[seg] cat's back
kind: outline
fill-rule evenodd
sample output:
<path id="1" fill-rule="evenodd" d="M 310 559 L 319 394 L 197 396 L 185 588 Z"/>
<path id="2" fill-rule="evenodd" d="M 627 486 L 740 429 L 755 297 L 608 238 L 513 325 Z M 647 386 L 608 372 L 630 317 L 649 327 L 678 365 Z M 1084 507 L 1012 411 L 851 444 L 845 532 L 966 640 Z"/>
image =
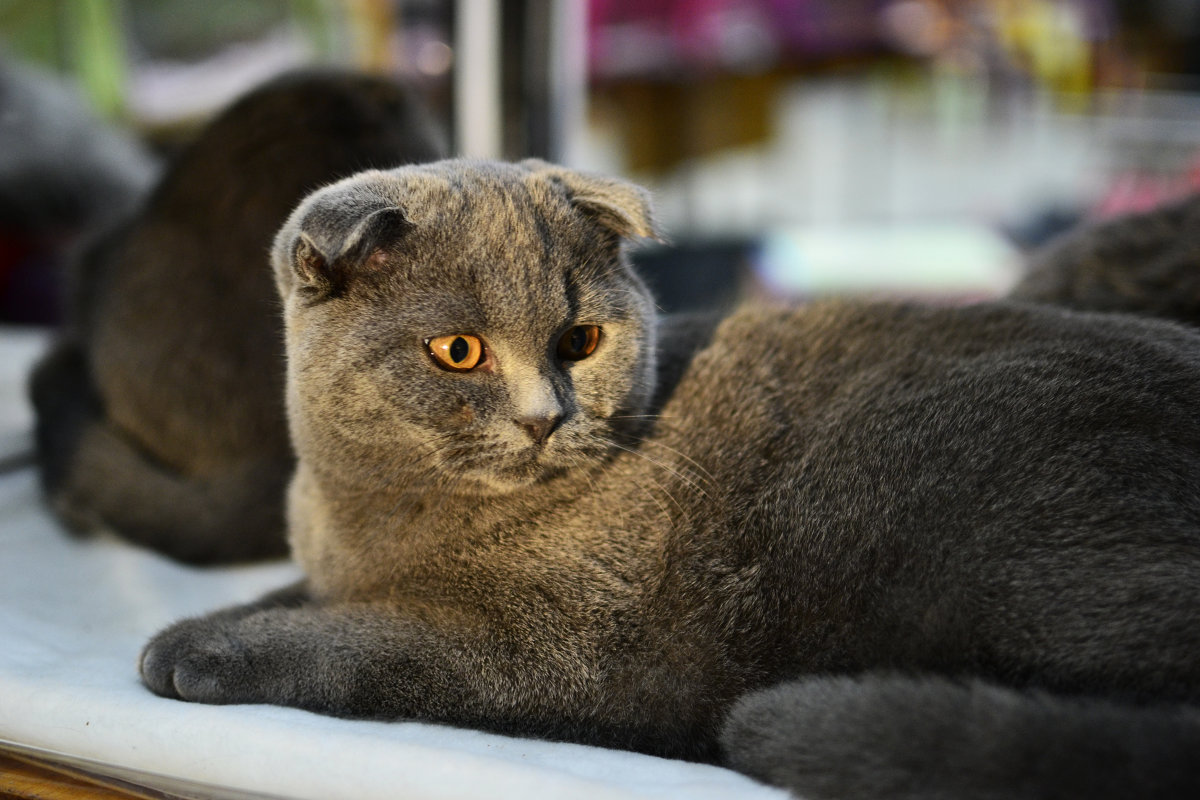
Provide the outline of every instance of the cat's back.
<path id="1" fill-rule="evenodd" d="M 1099 403 L 1097 392 L 1155 403 L 1140 390 L 1152 384 L 1185 385 L 1200 377 L 1200 337 L 1182 326 L 1113 314 L 1089 314 L 1008 302 L 958 307 L 836 301 L 795 308 L 744 307 L 729 316 L 716 329 L 706 347 L 698 352 L 661 409 L 663 418 L 689 416 L 731 423 L 730 435 L 770 422 L 790 427 L 795 421 L 848 413 L 854 408 L 898 409 L 916 398 L 960 399 L 957 404 L 929 408 L 945 415 L 957 408 L 983 419 L 999 399 L 1025 397 L 1029 413 L 1056 398 L 1076 407 Z"/>
<path id="2" fill-rule="evenodd" d="M 1200 380 L 1200 335 L 1183 326 L 1118 314 L 1084 313 L 1012 302 L 945 307 L 912 304 L 832 301 L 795 308 L 744 307 L 727 317 L 696 356 L 662 409 L 663 417 L 710 408 L 737 424 L 770 419 L 780 422 L 839 413 L 863 405 L 898 409 L 915 398 L 960 398 L 952 407 L 934 406 L 930 409 L 944 415 L 958 408 L 977 411 L 980 421 L 998 409 L 988 406 L 1005 398 L 1022 399 L 1012 410 L 1034 413 L 1042 406 L 1084 408 L 1120 398 L 1136 405 L 1128 409 L 1131 419 L 1157 403 L 1188 402 L 1186 417 L 1193 411 L 1185 391 Z M 1164 392 L 1153 397 L 1145 391 L 1151 386 Z"/>
<path id="3" fill-rule="evenodd" d="M 1161 655 L 1154 676 L 1114 665 L 1159 641 L 1178 640 L 1180 620 L 1194 620 L 1195 602 L 1188 588 L 1200 582 L 1200 430 L 1195 399 L 1200 396 L 1200 336 L 1174 324 L 1005 303 L 952 308 L 838 302 L 790 310 L 742 310 L 727 318 L 696 357 L 661 410 L 662 424 L 645 450 L 675 473 L 640 463 L 688 514 L 666 544 L 685 587 L 716 568 L 740 589 L 726 594 L 741 598 L 715 613 L 745 635 L 792 625 L 782 636 L 799 644 L 778 669 L 971 668 L 1016 681 L 1031 652 L 1060 653 L 1062 636 L 1084 638 L 1053 679 L 1099 686 L 1108 674 L 1165 692 L 1196 684 L 1191 651 Z M 1131 612 L 1133 597 L 1155 598 L 1153 615 Z M 1101 616 L 1110 622 L 1102 635 L 1087 620 Z"/>
<path id="4" fill-rule="evenodd" d="M 753 535 L 760 540 L 819 530 L 831 556 L 938 536 L 1000 549 L 1053 536 L 1089 536 L 1096 547 L 1136 533 L 1145 544 L 1200 546 L 1200 425 L 1195 408 L 1200 392 L 1200 336 L 1181 326 L 1119 315 L 1086 314 L 1007 302 L 955 308 L 833 302 L 796 309 L 743 309 L 726 319 L 697 355 L 662 408 L 650 451 L 684 477 L 703 475 L 707 499 L 665 472 L 654 476 L 694 503 L 695 519 L 754 519 Z"/>

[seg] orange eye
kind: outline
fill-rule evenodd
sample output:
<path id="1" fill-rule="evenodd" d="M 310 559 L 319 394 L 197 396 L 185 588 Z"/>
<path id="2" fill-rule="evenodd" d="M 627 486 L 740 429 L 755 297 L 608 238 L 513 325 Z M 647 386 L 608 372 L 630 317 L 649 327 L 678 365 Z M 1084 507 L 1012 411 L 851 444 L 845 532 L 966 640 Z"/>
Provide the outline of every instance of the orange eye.
<path id="1" fill-rule="evenodd" d="M 561 359 L 574 361 L 584 359 L 592 354 L 597 347 L 600 337 L 600 328 L 595 325 L 580 325 L 571 328 L 563 334 L 558 343 L 557 352 Z"/>
<path id="2" fill-rule="evenodd" d="M 473 369 L 482 362 L 484 352 L 481 340 L 475 336 L 462 334 L 435 337 L 425 341 L 429 353 L 437 365 L 450 371 L 467 371 Z"/>

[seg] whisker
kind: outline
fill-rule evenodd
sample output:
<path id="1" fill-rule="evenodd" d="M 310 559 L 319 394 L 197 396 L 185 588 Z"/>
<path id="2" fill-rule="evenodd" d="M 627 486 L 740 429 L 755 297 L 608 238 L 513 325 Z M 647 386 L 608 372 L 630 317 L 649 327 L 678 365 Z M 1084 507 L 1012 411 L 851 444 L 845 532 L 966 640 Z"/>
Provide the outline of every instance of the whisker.
<path id="1" fill-rule="evenodd" d="M 701 473 L 709 482 L 715 482 L 715 477 L 702 465 L 697 461 L 683 452 L 660 441 L 653 439 L 646 439 L 642 443 L 653 445 L 664 449 L 684 459 Z"/>
<path id="2" fill-rule="evenodd" d="M 632 485 L 634 486 L 656 504 L 668 522 L 673 524 L 673 520 L 667 507 L 661 503 L 655 495 L 648 489 L 639 483 L 635 482 Z"/>
<path id="3" fill-rule="evenodd" d="M 670 491 L 652 478 L 647 476 L 647 480 L 649 481 L 658 489 L 670 499 L 684 516 L 687 516 L 687 512 L 684 508 Z"/>
<path id="4" fill-rule="evenodd" d="M 663 463 L 652 458 L 636 449 L 627 447 L 615 441 L 611 444 L 617 448 L 645 460 L 649 463 L 671 474 L 688 485 L 707 499 L 710 499 L 708 494 L 702 486 L 690 479 L 681 472 Z"/>

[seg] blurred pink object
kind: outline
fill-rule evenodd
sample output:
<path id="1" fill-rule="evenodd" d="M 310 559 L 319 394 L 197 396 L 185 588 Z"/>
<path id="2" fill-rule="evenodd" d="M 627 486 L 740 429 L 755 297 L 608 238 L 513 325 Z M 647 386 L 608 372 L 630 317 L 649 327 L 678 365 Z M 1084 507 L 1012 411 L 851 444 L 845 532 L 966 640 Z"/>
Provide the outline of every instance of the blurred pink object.
<path id="1" fill-rule="evenodd" d="M 1112 186 L 1090 210 L 1089 216 L 1098 220 L 1131 213 L 1145 212 L 1164 204 L 1175 201 L 1200 190 L 1200 152 L 1190 160 L 1186 169 L 1177 175 L 1150 174 L 1133 171 L 1122 173 L 1115 179 Z"/>
<path id="2" fill-rule="evenodd" d="M 867 52 L 884 48 L 879 17 L 887 3 L 883 0 L 590 0 L 588 8 L 589 64 L 593 76 L 651 75 L 696 68 L 722 68 L 736 71 L 766 68 L 778 62 Z"/>

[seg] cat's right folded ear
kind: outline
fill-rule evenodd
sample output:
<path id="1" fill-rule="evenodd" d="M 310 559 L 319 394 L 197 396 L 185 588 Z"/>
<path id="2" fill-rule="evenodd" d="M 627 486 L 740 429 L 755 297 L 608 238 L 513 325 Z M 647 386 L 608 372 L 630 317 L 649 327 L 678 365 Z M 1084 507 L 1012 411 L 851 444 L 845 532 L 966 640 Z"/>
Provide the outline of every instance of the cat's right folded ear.
<path id="1" fill-rule="evenodd" d="M 402 209 L 377 196 L 363 197 L 337 191 L 322 190 L 301 204 L 279 233 L 273 251 L 276 282 L 284 296 L 293 289 L 301 289 L 314 296 L 327 297 L 341 294 L 354 276 L 385 257 L 387 249 L 413 227 Z"/>
<path id="2" fill-rule="evenodd" d="M 564 187 L 571 203 L 575 208 L 618 235 L 625 238 L 636 237 L 653 239 L 660 242 L 667 241 L 654 219 L 649 193 L 638 185 L 619 179 L 587 172 L 579 172 L 536 159 L 526 159 L 520 164 L 536 175 L 552 180 Z"/>

